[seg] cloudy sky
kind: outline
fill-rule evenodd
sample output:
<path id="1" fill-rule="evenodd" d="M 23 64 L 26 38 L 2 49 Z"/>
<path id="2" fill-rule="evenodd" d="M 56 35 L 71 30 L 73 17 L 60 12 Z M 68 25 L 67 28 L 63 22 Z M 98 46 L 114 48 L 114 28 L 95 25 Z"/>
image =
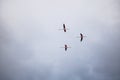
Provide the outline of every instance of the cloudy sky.
<path id="1" fill-rule="evenodd" d="M 119 42 L 120 38 L 120 0 L 0 0 L 0 80 L 120 80 L 120 46 Z M 64 22 L 69 30 L 65 33 L 57 29 L 61 29 Z M 81 43 L 79 39 L 75 37 L 82 33 L 86 36 Z M 72 47 L 65 51 L 64 52 L 64 48 L 59 47 L 64 47 L 64 43 Z"/>

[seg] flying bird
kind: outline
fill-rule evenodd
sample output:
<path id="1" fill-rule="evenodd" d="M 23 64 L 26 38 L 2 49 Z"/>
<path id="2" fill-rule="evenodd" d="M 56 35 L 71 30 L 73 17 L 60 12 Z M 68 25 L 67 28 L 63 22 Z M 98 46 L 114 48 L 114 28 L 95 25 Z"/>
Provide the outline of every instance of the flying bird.
<path id="1" fill-rule="evenodd" d="M 65 49 L 66 52 L 68 48 L 72 48 L 70 47 L 68 47 L 66 43 L 64 46 L 65 47 L 60 47 L 63 48 Z"/>
<path id="2" fill-rule="evenodd" d="M 67 29 L 65 24 L 63 24 L 63 29 L 58 29 L 60 30 L 64 30 L 65 33 L 66 31 L 70 29 Z"/>
<path id="3" fill-rule="evenodd" d="M 84 34 L 80 33 L 80 36 L 76 38 L 80 38 L 81 43 L 82 42 L 84 37 L 87 37 L 82 35 Z"/>

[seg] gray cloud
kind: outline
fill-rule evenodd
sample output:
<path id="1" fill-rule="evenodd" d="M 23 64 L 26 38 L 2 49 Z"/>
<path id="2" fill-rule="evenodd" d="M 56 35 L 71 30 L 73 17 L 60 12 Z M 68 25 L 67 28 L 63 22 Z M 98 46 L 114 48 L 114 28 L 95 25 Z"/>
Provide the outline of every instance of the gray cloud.
<path id="1" fill-rule="evenodd" d="M 90 0 L 92 1 L 86 0 L 63 0 L 59 1 L 53 0 L 49 1 L 47 0 L 41 1 L 43 0 L 12 0 L 10 1 L 1 1 L 0 12 L 0 70 L 0 80 L 119 80 L 120 78 L 120 68 L 119 70 L 120 65 L 119 61 L 120 53 L 119 55 L 120 49 L 119 51 L 120 46 L 119 44 L 120 36 L 119 38 L 120 32 L 119 28 L 120 24 L 120 19 L 119 0 Z M 87 36 L 81 43 L 78 38 L 74 38 L 81 32 Z M 70 30 L 65 33 L 62 31 L 60 31 L 57 29 L 62 28 L 64 22 Z M 59 48 L 64 45 L 64 44 L 67 44 L 72 47 L 66 53 L 63 48 Z"/>

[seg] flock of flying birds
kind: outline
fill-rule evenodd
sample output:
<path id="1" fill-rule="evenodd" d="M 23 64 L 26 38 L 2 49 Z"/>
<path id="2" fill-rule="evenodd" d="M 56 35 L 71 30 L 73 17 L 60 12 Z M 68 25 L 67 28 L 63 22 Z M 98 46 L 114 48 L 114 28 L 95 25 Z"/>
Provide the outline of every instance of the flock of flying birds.
<path id="1" fill-rule="evenodd" d="M 84 34 L 80 33 L 79 37 L 76 38 L 80 38 L 81 43 L 83 39 L 83 38 L 87 36 L 83 36 L 83 35 Z M 63 29 L 59 29 L 59 30 L 63 30 L 65 32 L 68 30 L 70 30 L 66 28 L 65 24 L 63 24 Z M 65 47 L 60 47 L 63 48 L 65 48 L 65 51 L 67 51 L 67 48 L 71 48 L 72 47 L 68 47 L 66 43 L 64 46 Z"/>

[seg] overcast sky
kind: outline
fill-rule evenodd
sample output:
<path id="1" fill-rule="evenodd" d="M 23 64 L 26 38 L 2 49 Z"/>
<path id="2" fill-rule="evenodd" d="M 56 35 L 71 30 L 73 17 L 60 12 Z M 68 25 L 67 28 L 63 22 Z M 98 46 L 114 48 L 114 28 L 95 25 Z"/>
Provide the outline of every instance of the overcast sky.
<path id="1" fill-rule="evenodd" d="M 0 80 L 120 80 L 120 0 L 0 0 Z M 66 23 L 66 27 L 70 29 L 65 34 L 63 31 L 57 30 L 62 28 L 62 23 Z M 81 43 L 79 38 L 75 38 L 81 33 L 86 36 L 83 40 Z M 59 47 L 64 47 L 64 43 L 71 47 L 67 51 Z"/>

